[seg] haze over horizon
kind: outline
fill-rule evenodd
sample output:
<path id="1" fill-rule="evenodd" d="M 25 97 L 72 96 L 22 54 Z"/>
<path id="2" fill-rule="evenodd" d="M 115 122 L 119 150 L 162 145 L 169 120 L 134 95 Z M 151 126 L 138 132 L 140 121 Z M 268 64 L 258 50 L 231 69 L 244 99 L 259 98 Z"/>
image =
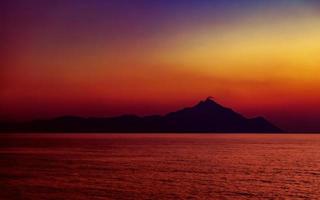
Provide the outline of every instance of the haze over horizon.
<path id="1" fill-rule="evenodd" d="M 0 78 L 0 120 L 19 120 L 54 117 L 64 115 L 97 116 L 111 116 L 123 114 L 162 114 L 182 108 L 191 106 L 210 95 L 223 105 L 231 108 L 248 117 L 263 116 L 283 129 L 291 131 L 320 131 L 320 65 L 320 2 L 313 0 L 243 0 L 190 1 L 170 0 L 157 1 L 99 0 L 81 0 L 75 1 L 5 0 L 0 2 L 1 12 L 1 27 L 0 37 L 3 44 L 0 48 L 1 57 Z"/>

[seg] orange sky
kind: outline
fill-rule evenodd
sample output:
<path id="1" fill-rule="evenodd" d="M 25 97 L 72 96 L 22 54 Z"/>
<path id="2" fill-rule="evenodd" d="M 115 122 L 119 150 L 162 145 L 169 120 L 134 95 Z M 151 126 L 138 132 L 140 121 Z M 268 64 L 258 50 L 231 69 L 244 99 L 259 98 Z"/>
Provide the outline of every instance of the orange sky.
<path id="1" fill-rule="evenodd" d="M 100 1 L 69 3 L 62 1 L 51 3 L 33 0 L 28 3 L 18 1 L 4 1 L 4 31 L 0 34 L 3 39 L 0 96 L 1 119 L 29 119 L 71 114 L 90 116 L 104 116 L 128 113 L 144 114 L 165 113 L 185 106 L 189 106 L 208 96 L 214 96 L 217 101 L 250 117 L 258 115 L 266 116 L 269 120 L 286 129 L 303 131 L 320 130 L 319 120 L 320 80 L 319 76 L 320 50 L 320 19 L 319 4 L 314 1 L 254 1 L 215 1 L 200 1 L 196 3 L 176 1 L 151 2 L 143 1 L 134 4 L 125 1 L 104 3 Z"/>

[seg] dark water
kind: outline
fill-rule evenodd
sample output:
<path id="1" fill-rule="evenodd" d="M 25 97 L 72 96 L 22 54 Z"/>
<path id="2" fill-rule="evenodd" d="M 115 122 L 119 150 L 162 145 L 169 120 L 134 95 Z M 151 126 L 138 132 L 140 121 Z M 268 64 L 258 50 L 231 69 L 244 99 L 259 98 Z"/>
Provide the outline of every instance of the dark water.
<path id="1" fill-rule="evenodd" d="M 28 134 L 0 135 L 0 199 L 30 199 L 34 200 L 61 199 L 226 199 L 320 199 L 320 135 L 274 135 L 240 134 L 225 135 L 221 134 L 209 135 L 198 134 L 148 135 L 141 134 L 129 135 L 75 134 L 71 135 L 63 134 L 48 134 L 44 135 Z"/>

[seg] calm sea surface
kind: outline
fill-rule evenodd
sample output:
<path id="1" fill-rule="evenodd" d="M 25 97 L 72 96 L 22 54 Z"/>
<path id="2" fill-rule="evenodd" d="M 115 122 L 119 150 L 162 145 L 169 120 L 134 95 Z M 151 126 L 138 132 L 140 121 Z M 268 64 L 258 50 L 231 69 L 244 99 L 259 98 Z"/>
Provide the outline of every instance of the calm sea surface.
<path id="1" fill-rule="evenodd" d="M 292 134 L 280 135 L 240 134 L 122 134 L 18 134 L 10 135 L 0 135 L 0 199 L 48 200 L 71 199 L 194 199 L 320 199 L 320 135 L 296 135 Z"/>

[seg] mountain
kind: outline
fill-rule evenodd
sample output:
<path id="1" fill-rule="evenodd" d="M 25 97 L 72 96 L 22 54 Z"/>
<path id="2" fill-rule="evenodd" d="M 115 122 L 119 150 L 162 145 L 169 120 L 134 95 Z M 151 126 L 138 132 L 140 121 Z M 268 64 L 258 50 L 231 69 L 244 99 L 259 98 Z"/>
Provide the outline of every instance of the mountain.
<path id="1" fill-rule="evenodd" d="M 229 132 L 282 132 L 282 130 L 273 125 L 262 117 L 248 119 L 228 108 L 222 106 L 214 101 L 210 97 L 205 100 L 200 102 L 193 107 L 180 110 L 176 112 L 170 113 L 165 116 L 166 121 L 170 127 L 170 129 L 179 132 L 222 132 L 220 133 Z"/>
<path id="2" fill-rule="evenodd" d="M 162 132 L 166 133 L 175 132 L 179 133 L 180 132 L 208 133 L 212 132 L 227 133 L 254 133 L 252 132 L 274 133 L 283 132 L 283 131 L 262 117 L 260 117 L 249 119 L 232 110 L 217 103 L 209 97 L 205 100 L 201 101 L 196 105 L 192 107 L 186 108 L 173 112 L 167 114 L 163 116 L 157 115 L 142 117 L 131 115 L 125 115 L 116 117 L 94 118 L 95 117 L 86 118 L 74 116 L 66 116 L 48 120 L 37 120 L 25 123 L 2 125 L 1 129 L 3 132 L 8 131 L 16 132 L 20 131 L 27 132 L 133 132 Z"/>

